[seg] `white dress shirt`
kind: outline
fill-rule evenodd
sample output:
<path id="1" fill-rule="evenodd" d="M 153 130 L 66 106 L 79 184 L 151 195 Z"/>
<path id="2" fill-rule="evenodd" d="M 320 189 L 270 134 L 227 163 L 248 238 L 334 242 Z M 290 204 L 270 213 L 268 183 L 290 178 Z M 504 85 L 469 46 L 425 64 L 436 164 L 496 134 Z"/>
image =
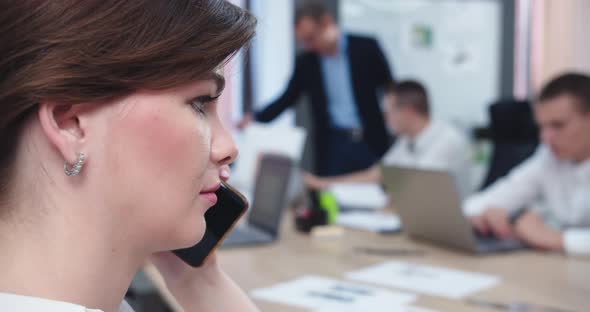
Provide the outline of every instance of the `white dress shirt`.
<path id="1" fill-rule="evenodd" d="M 451 173 L 457 182 L 458 189 L 462 196 L 468 195 L 471 191 L 470 166 L 471 161 L 470 156 L 471 154 L 467 138 L 454 127 L 440 121 L 431 121 L 427 127 L 419 133 L 414 140 L 406 136 L 400 136 L 396 142 L 384 156 L 381 162 L 385 165 L 392 165 L 417 168 L 422 169 L 445 170 Z"/>
<path id="2" fill-rule="evenodd" d="M 41 298 L 17 295 L 6 293 L 0 293 L 0 311 L 29 312 L 102 312 L 101 310 L 95 309 L 91 309 L 75 304 L 59 301 L 50 300 Z M 119 312 L 133 312 L 133 310 L 126 302 L 122 302 L 119 308 Z"/>
<path id="3" fill-rule="evenodd" d="M 547 147 L 541 146 L 532 157 L 516 168 L 506 177 L 502 178 L 483 192 L 475 195 L 464 202 L 464 212 L 469 216 L 481 214 L 485 209 L 492 207 L 505 209 L 510 213 L 522 208 L 530 209 L 540 214 L 547 225 L 564 231 L 564 243 L 566 252 L 573 254 L 590 254 L 590 159 L 578 164 L 556 159 Z"/>

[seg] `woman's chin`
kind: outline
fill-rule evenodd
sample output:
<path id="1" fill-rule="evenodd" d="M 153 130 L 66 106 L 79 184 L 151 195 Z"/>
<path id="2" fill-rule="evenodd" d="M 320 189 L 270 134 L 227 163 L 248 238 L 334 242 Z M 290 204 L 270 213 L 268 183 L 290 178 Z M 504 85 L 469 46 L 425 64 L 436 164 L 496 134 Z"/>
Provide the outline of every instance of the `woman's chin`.
<path id="1" fill-rule="evenodd" d="M 201 215 L 201 219 L 197 225 L 194 221 L 191 225 L 185 225 L 176 241 L 178 245 L 178 247 L 174 249 L 179 249 L 191 247 L 195 245 L 202 240 L 204 236 L 206 228 L 206 224 L 204 219 Z"/>

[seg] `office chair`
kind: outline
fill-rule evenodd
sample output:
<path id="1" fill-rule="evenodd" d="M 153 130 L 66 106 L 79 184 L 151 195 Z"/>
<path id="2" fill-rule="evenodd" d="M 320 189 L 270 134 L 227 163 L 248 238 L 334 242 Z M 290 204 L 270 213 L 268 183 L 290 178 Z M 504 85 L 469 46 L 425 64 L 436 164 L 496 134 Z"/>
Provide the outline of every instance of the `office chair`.
<path id="1" fill-rule="evenodd" d="M 483 190 L 500 178 L 508 174 L 511 170 L 532 155 L 535 151 L 539 143 L 539 138 L 538 129 L 534 120 L 532 109 L 529 102 L 525 100 L 521 101 L 513 99 L 505 99 L 497 102 L 489 107 L 490 125 L 491 139 L 493 144 L 493 148 L 490 166 L 483 184 L 480 189 Z"/>

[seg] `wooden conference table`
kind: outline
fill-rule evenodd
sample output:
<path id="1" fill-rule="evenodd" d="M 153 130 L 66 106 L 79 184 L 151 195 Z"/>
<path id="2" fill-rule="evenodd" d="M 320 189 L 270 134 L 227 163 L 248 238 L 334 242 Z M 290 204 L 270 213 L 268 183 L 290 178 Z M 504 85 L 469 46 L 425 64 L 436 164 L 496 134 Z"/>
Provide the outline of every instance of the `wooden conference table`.
<path id="1" fill-rule="evenodd" d="M 263 246 L 220 250 L 217 257 L 225 271 L 247 292 L 256 288 L 267 287 L 296 278 L 302 275 L 311 274 L 343 279 L 343 273 L 390 260 L 397 260 L 489 274 L 499 276 L 502 280 L 499 285 L 471 296 L 470 298 L 501 303 L 523 302 L 547 305 L 581 312 L 590 310 L 590 259 L 567 257 L 563 255 L 526 251 L 497 255 L 475 256 L 437 247 L 426 243 L 409 239 L 404 234 L 384 235 L 361 231 L 345 230 L 343 235 L 337 237 L 321 238 L 295 232 L 291 213 L 283 222 L 281 239 L 275 244 Z M 471 311 L 477 312 L 494 311 L 487 308 L 471 305 L 464 301 L 448 299 L 419 294 L 418 299 L 413 305 L 440 311 L 456 312 Z M 396 256 L 386 256 L 370 254 L 359 251 L 359 247 L 368 247 L 385 250 L 390 249 L 420 250 L 423 254 Z M 256 300 L 256 304 L 262 311 L 285 312 L 308 311 L 300 308 Z M 153 268 L 148 268 L 146 273 L 160 285 L 161 281 L 154 273 Z M 175 305 L 172 299 L 168 298 L 171 305 Z"/>

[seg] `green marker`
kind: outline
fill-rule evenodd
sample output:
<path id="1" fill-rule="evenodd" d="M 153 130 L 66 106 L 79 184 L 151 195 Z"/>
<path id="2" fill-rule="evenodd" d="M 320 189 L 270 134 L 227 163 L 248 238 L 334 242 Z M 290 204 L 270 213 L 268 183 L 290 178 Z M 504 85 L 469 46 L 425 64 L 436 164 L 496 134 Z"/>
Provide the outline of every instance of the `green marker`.
<path id="1" fill-rule="evenodd" d="M 335 224 L 338 217 L 339 208 L 336 200 L 332 193 L 325 191 L 319 193 L 319 200 L 320 208 L 326 212 L 328 224 Z"/>

